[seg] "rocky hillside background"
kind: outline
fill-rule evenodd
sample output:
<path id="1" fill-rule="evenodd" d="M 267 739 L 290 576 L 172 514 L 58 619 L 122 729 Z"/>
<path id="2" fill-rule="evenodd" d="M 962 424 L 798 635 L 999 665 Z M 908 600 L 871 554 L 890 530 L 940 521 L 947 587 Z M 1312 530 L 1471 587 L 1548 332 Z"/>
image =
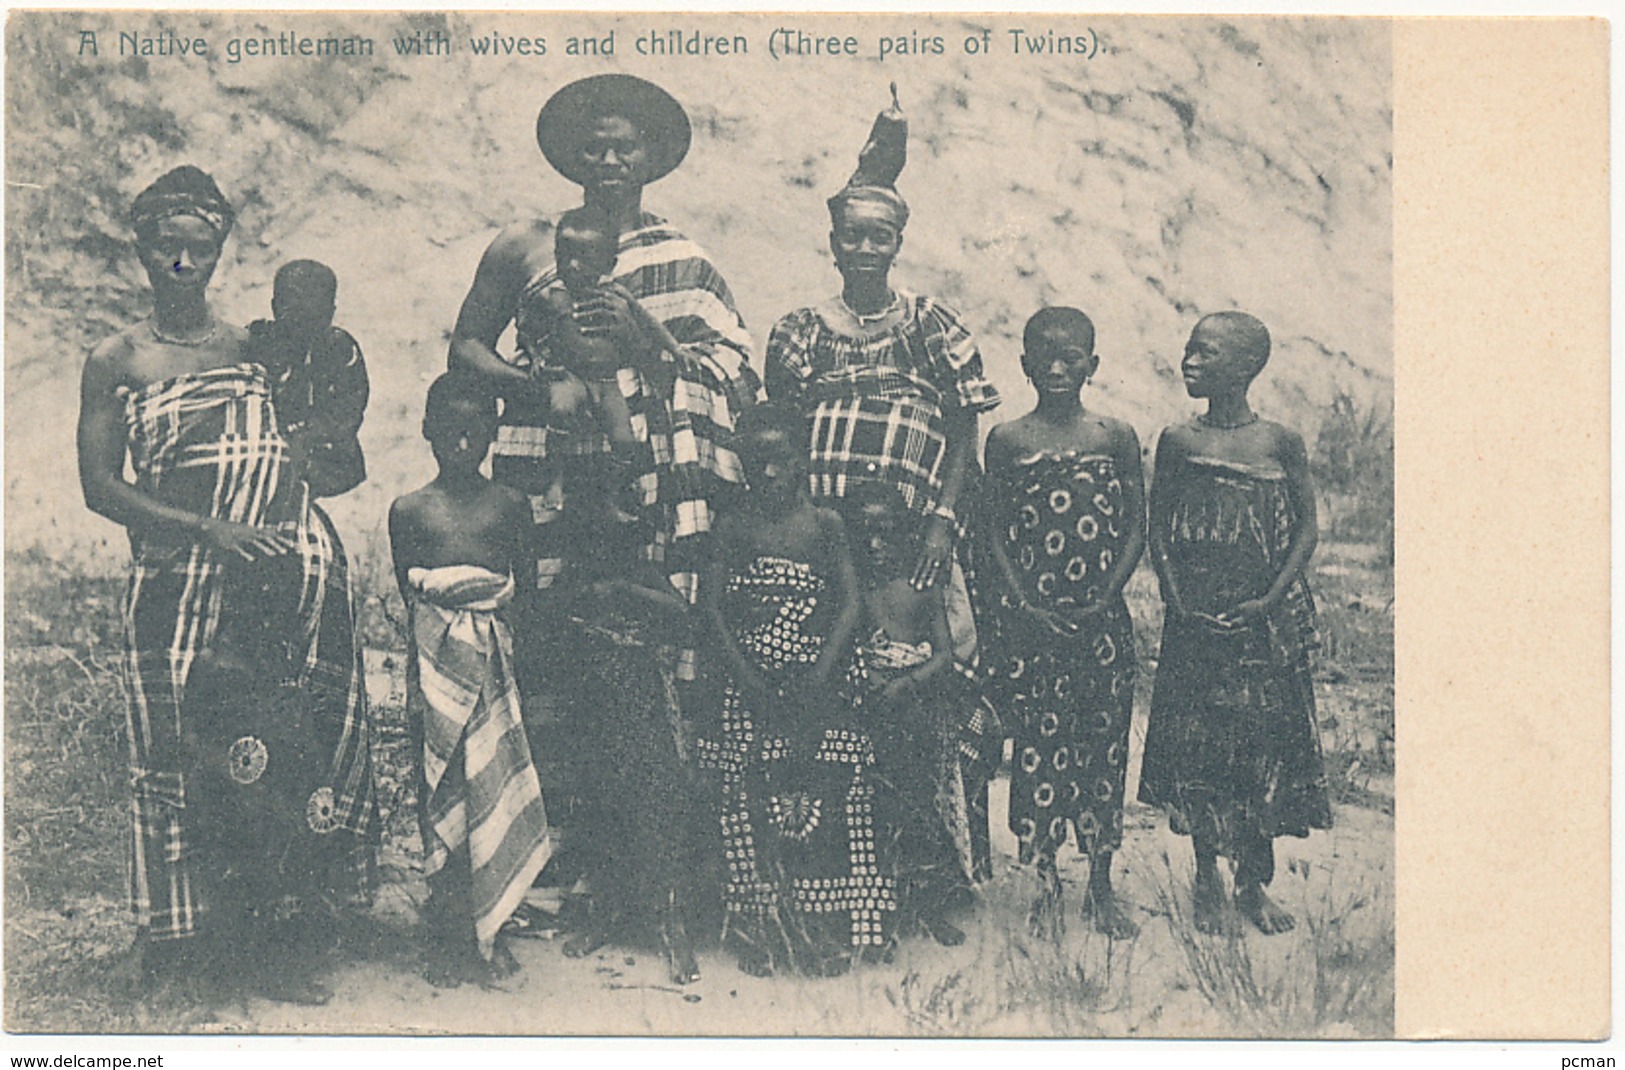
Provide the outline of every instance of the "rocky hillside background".
<path id="1" fill-rule="evenodd" d="M 375 388 L 363 436 L 372 478 L 330 510 L 356 548 L 376 537 L 389 499 L 433 474 L 417 429 L 424 387 L 443 368 L 447 336 L 483 248 L 505 222 L 571 207 L 579 192 L 545 167 L 532 138 L 535 111 L 553 89 L 577 76 L 618 69 L 659 80 L 688 107 L 696 137 L 684 167 L 649 190 L 645 202 L 703 243 L 729 280 L 759 345 L 777 316 L 834 290 L 823 199 L 842 184 L 894 78 L 912 125 L 909 164 L 899 185 L 915 210 L 895 280 L 957 305 L 979 336 L 990 373 L 1008 398 L 996 419 L 1019 415 L 1031 399 L 1016 364 L 1023 320 L 1043 303 L 1075 303 L 1096 318 L 1103 365 L 1088 403 L 1133 422 L 1149 447 L 1158 426 L 1191 411 L 1176 371 L 1186 333 L 1201 313 L 1239 306 L 1259 314 L 1275 332 L 1276 356 L 1256 394 L 1259 407 L 1334 453 L 1350 433 L 1392 437 L 1383 416 L 1392 403 L 1390 57 L 1387 24 L 1373 20 L 1101 18 L 1096 57 L 1011 55 L 1006 29 L 1083 31 L 1062 19 L 846 18 L 834 31 L 856 35 L 866 57 L 876 35 L 942 34 L 946 56 L 772 60 L 766 35 L 783 17 L 522 15 L 137 15 L 14 12 L 7 23 L 5 424 L 6 544 L 111 569 L 124 559 L 122 533 L 83 508 L 74 471 L 73 424 L 79 368 L 90 345 L 145 313 L 145 286 L 130 254 L 123 214 L 131 195 L 170 166 L 193 161 L 213 173 L 241 211 L 213 290 L 218 313 L 241 323 L 267 314 L 273 270 L 295 256 L 326 260 L 340 275 L 339 318 L 364 344 Z M 369 60 L 226 58 L 226 39 L 287 32 L 373 36 L 379 51 Z M 672 28 L 747 35 L 748 57 L 642 59 L 631 48 L 635 33 Z M 117 30 L 204 36 L 212 45 L 207 59 L 117 57 Z M 548 38 L 548 57 L 471 56 L 467 39 L 493 32 Z M 443 30 L 458 46 L 450 57 L 397 58 L 389 40 L 398 33 Z M 617 35 L 615 58 L 563 56 L 565 37 Z M 991 27 L 993 55 L 964 56 L 959 41 Z M 77 56 L 80 29 L 99 29 L 100 58 Z"/>

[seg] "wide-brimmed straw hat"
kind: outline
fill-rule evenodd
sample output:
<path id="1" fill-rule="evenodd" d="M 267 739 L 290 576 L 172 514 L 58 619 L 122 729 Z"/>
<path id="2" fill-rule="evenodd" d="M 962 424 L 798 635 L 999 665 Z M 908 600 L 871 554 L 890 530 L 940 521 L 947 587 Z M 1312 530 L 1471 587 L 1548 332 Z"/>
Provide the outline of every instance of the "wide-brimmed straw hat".
<path id="1" fill-rule="evenodd" d="M 596 121 L 606 116 L 617 116 L 632 122 L 645 137 L 650 159 L 647 181 L 652 182 L 673 171 L 687 154 L 692 136 L 689 118 L 680 103 L 664 89 L 644 79 L 624 74 L 601 74 L 571 82 L 555 92 L 539 112 L 536 125 L 537 142 L 546 159 L 562 176 L 578 184 L 585 184 L 587 176 L 579 150 L 581 139 Z"/>

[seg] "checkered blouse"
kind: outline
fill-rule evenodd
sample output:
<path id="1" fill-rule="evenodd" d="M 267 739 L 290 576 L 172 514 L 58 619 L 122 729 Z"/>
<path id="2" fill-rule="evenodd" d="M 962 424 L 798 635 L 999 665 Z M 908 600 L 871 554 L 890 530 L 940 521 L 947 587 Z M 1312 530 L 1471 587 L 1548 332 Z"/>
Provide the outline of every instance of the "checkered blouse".
<path id="1" fill-rule="evenodd" d="M 995 408 L 1001 398 L 985 376 L 975 341 L 955 311 L 927 296 L 899 293 L 904 313 L 894 324 L 871 335 L 852 335 L 832 325 L 819 308 L 802 308 L 782 318 L 772 330 L 766 353 L 771 395 L 803 407 L 812 414 L 810 452 L 812 492 L 820 496 L 843 497 L 851 482 L 868 479 L 890 482 L 899 487 L 909 507 L 923 514 L 937 507 L 946 442 L 942 427 L 945 409 L 957 407 L 977 415 Z"/>

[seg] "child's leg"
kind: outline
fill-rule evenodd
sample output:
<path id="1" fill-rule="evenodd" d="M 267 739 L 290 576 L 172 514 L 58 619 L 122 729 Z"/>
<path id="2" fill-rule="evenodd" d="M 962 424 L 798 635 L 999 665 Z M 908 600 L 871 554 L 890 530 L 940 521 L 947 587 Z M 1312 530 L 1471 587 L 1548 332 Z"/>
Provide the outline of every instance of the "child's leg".
<path id="1" fill-rule="evenodd" d="M 1029 913 L 1028 924 L 1030 934 L 1040 939 L 1058 939 L 1065 931 L 1064 912 L 1062 906 L 1062 887 L 1059 876 L 1056 858 L 1058 844 L 1044 837 L 1036 847 L 1036 867 L 1041 887 Z"/>
<path id="2" fill-rule="evenodd" d="M 984 882 L 992 878 L 990 829 L 990 808 L 989 797 L 991 780 L 979 776 L 979 770 L 974 771 L 967 767 L 965 771 L 972 858 L 972 881 Z"/>
<path id="3" fill-rule="evenodd" d="M 592 398 L 598 422 L 617 456 L 629 456 L 636 441 L 631 423 L 630 409 L 616 379 L 605 379 L 586 384 Z"/>
<path id="4" fill-rule="evenodd" d="M 479 955 L 472 922 L 472 907 L 467 893 L 469 858 L 466 846 L 455 852 L 439 870 L 427 876 L 428 896 L 421 913 L 424 941 L 423 977 L 435 988 L 456 987 L 468 981 L 479 979 L 484 964 Z M 420 839 L 425 855 L 437 838 L 429 808 L 430 792 L 423 770 L 424 728 L 421 717 L 412 717 L 409 724 L 411 745 L 417 768 L 414 773 Z"/>
<path id="5" fill-rule="evenodd" d="M 592 417 L 593 397 L 586 383 L 572 372 L 553 371 L 546 381 L 548 404 L 548 428 L 554 432 L 571 433 L 583 431 Z"/>
<path id="6" fill-rule="evenodd" d="M 1196 866 L 1193 900 L 1195 925 L 1199 932 L 1217 933 L 1223 930 L 1227 903 L 1217 868 L 1217 847 L 1213 840 L 1199 832 L 1192 832 Z"/>
<path id="7" fill-rule="evenodd" d="M 1114 939 L 1130 939 L 1138 934 L 1140 928 L 1129 916 L 1116 896 L 1111 877 L 1114 852 L 1109 850 L 1090 851 L 1090 866 L 1089 883 L 1084 902 L 1085 910 L 1092 918 L 1095 929 Z"/>
<path id="8" fill-rule="evenodd" d="M 936 804 L 944 739 L 933 721 L 939 709 L 927 699 L 900 704 L 875 701 L 871 734 L 876 756 L 877 815 L 883 824 L 883 855 L 895 875 L 898 900 L 895 931 L 900 938 L 919 930 L 947 947 L 963 943 L 966 935 L 946 919 L 956 880 L 961 880 L 958 853 Z"/>
<path id="9" fill-rule="evenodd" d="M 1264 888 L 1273 879 L 1274 869 L 1273 839 L 1261 834 L 1254 834 L 1244 848 L 1236 873 L 1236 902 L 1241 914 L 1264 934 L 1274 934 L 1289 931 L 1295 926 L 1295 919 L 1266 895 Z"/>

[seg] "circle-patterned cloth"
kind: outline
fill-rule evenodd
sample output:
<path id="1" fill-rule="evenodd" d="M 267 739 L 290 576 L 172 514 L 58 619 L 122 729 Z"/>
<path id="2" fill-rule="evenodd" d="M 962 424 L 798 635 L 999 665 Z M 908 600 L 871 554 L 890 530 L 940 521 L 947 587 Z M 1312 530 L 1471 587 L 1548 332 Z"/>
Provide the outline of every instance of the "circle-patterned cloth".
<path id="1" fill-rule="evenodd" d="M 1025 861 L 1040 853 L 1054 853 L 1073 826 L 1081 849 L 1091 852 L 1115 850 L 1121 843 L 1124 782 L 1136 660 L 1131 622 L 1120 596 L 1076 636 L 1058 637 L 1014 608 L 1000 609 L 988 645 L 989 660 L 1012 713 L 1015 752 L 1008 817 Z M 1127 535 L 1122 485 L 1110 456 L 1066 453 L 1037 455 L 989 479 L 1008 479 L 1004 521 L 994 532 L 1017 569 L 1027 601 L 1063 613 L 1095 604 Z"/>
<path id="2" fill-rule="evenodd" d="M 312 831 L 323 835 L 333 832 L 338 826 L 338 820 L 335 811 L 335 794 L 331 786 L 324 786 L 315 790 L 309 797 L 306 807 L 306 822 Z"/>
<path id="3" fill-rule="evenodd" d="M 819 657 L 826 627 L 817 617 L 827 589 L 824 579 L 807 563 L 763 555 L 730 576 L 723 597 L 724 611 L 742 653 L 785 699 L 782 707 L 759 709 L 744 691 L 729 683 L 724 694 L 721 739 L 707 750 L 705 761 L 721 773 L 721 826 L 727 873 L 723 894 L 734 938 L 815 960 L 884 942 L 896 901 L 892 878 L 882 870 L 877 853 L 874 793 L 868 771 L 874 760 L 870 736 L 843 715 L 844 697 L 817 703 L 796 689 L 800 678 Z M 795 714 L 831 718 L 824 725 L 790 725 Z M 791 736 L 817 741 L 810 751 Z"/>
<path id="4" fill-rule="evenodd" d="M 231 743 L 228 749 L 228 773 L 233 781 L 244 786 L 256 783 L 264 774 L 269 764 L 269 752 L 265 743 L 253 736 L 244 736 Z"/>

